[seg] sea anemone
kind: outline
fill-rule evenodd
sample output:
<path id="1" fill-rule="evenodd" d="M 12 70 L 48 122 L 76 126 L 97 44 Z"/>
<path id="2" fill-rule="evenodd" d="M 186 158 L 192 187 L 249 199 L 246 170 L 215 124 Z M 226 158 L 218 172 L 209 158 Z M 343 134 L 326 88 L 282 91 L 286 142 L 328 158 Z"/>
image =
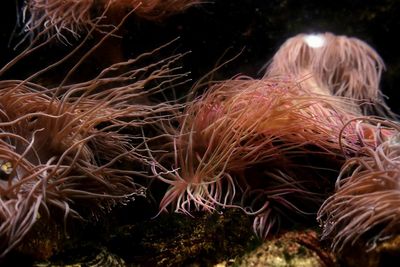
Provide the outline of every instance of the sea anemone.
<path id="1" fill-rule="evenodd" d="M 94 3 L 94 0 L 44 0 L 30 0 L 25 2 L 22 11 L 22 18 L 24 25 L 24 31 L 30 34 L 31 37 L 40 33 L 44 34 L 49 37 L 54 35 L 63 41 L 67 41 L 65 34 L 67 33 L 76 38 L 80 36 L 80 32 L 89 29 L 95 23 L 95 19 L 91 17 L 91 9 Z"/>
<path id="2" fill-rule="evenodd" d="M 125 158 L 132 158 L 135 154 L 129 144 L 129 137 L 117 132 L 124 125 L 115 121 L 122 115 L 109 109 L 107 102 L 91 102 L 92 108 L 54 100 L 44 92 L 36 91 L 37 87 L 10 82 L 2 83 L 1 94 L 1 108 L 2 118 L 0 123 L 2 148 L 1 159 L 3 165 L 8 167 L 2 174 L 1 203 L 1 251 L 3 256 L 11 249 L 20 242 L 40 216 L 50 216 L 50 210 L 59 209 L 64 211 L 66 217 L 79 217 L 77 211 L 69 206 L 80 199 L 85 199 L 89 202 L 95 200 L 111 200 L 96 203 L 97 208 L 105 208 L 114 201 L 123 200 L 136 193 L 136 187 L 128 171 L 120 171 L 113 167 L 112 163 Z M 97 129 L 98 125 L 104 121 L 111 122 L 109 126 Z M 105 113 L 99 111 L 103 105 Z M 110 133 L 105 129 L 110 127 Z"/>
<path id="3" fill-rule="evenodd" d="M 114 64 L 103 70 L 94 78 L 85 82 L 68 84 L 67 80 L 77 65 L 69 71 L 66 77 L 59 85 L 52 88 L 31 81 L 50 68 L 62 63 L 64 59 L 37 73 L 24 80 L 0 80 L 0 258 L 4 256 L 19 244 L 40 218 L 63 219 L 65 225 L 68 218 L 89 218 L 101 215 L 100 211 L 108 210 L 115 204 L 132 200 L 137 195 L 143 195 L 144 187 L 135 183 L 134 179 L 141 176 L 150 176 L 144 169 L 150 160 L 146 156 L 142 133 L 144 127 L 152 127 L 162 121 L 169 119 L 175 107 L 169 103 L 157 103 L 150 101 L 151 97 L 180 82 L 184 76 L 174 64 L 182 55 L 176 55 L 148 64 L 149 58 L 160 49 L 155 49 L 136 58 Z M 0 73 L 4 73 L 10 66 L 6 66 Z"/>
<path id="4" fill-rule="evenodd" d="M 376 119 L 367 119 L 377 124 L 374 134 L 375 145 L 370 143 L 359 149 L 356 155 L 348 159 L 342 168 L 336 184 L 336 192 L 324 202 L 318 213 L 318 219 L 323 227 L 322 239 L 332 239 L 332 246 L 334 250 L 339 252 L 357 243 L 365 244 L 368 249 L 373 249 L 378 242 L 389 238 L 400 231 L 400 214 L 399 210 L 400 200 L 399 184 L 400 180 L 400 127 L 397 123 Z"/>
<path id="5" fill-rule="evenodd" d="M 48 37 L 56 36 L 60 40 L 65 43 L 69 43 L 69 35 L 76 39 L 83 33 L 93 28 L 101 32 L 110 30 L 110 27 L 116 26 L 126 14 L 132 12 L 141 17 L 151 20 L 159 20 L 173 14 L 183 11 L 189 7 L 201 3 L 202 0 L 149 0 L 145 1 L 135 0 L 102 0 L 98 1 L 90 0 L 26 0 L 22 10 L 22 22 L 24 25 L 24 31 L 31 37 L 38 35 L 44 35 Z"/>
<path id="6" fill-rule="evenodd" d="M 325 33 L 323 34 L 299 34 L 287 40 L 279 49 L 274 56 L 267 69 L 266 73 L 266 77 L 277 76 L 289 76 L 297 80 L 304 80 L 305 86 L 319 93 L 326 94 L 348 98 L 357 105 L 361 105 L 361 111 L 365 114 L 372 111 L 376 111 L 384 114 L 389 112 L 389 108 L 385 104 L 379 86 L 382 72 L 385 68 L 383 60 L 373 48 L 363 41 L 354 37 L 338 36 L 331 33 Z"/>
<path id="7" fill-rule="evenodd" d="M 188 214 L 195 210 L 213 211 L 224 207 L 239 207 L 249 214 L 257 216 L 254 222 L 255 231 L 264 238 L 279 220 L 280 214 L 315 213 L 325 197 L 321 190 L 325 184 L 329 184 L 327 177 L 334 175 L 344 161 L 344 157 L 337 139 L 345 122 L 351 115 L 341 108 L 343 100 L 336 97 L 316 94 L 294 82 L 270 79 L 256 80 L 245 77 L 240 77 L 217 83 L 202 96 L 189 103 L 180 122 L 179 132 L 172 138 L 171 167 L 165 167 L 168 162 L 165 155 L 158 166 L 154 165 L 153 170 L 160 180 L 170 185 L 160 204 L 161 211 L 172 205 L 175 211 Z M 357 140 L 350 138 L 343 143 L 349 151 L 357 149 Z M 309 209 L 306 213 L 302 208 Z M 314 166 L 309 165 L 313 161 Z"/>

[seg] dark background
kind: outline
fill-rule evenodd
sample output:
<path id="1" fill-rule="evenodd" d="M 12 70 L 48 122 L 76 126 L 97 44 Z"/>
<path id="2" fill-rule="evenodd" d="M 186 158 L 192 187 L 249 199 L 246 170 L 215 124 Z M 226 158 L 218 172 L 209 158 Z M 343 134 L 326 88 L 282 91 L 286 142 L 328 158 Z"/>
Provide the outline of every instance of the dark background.
<path id="1" fill-rule="evenodd" d="M 385 61 L 387 68 L 381 83 L 382 90 L 389 98 L 388 102 L 394 112 L 400 113 L 400 105 L 397 101 L 400 96 L 400 42 L 398 38 L 400 25 L 400 0 L 340 0 L 332 1 L 310 0 L 213 0 L 200 6 L 191 8 L 185 12 L 157 22 L 148 21 L 132 16 L 125 25 L 122 46 L 124 57 L 135 57 L 141 53 L 150 50 L 179 36 L 179 40 L 173 44 L 173 53 L 191 51 L 183 60 L 184 69 L 191 72 L 191 78 L 194 82 L 213 69 L 218 64 L 239 55 L 235 60 L 215 72 L 214 79 L 227 79 L 239 73 L 257 77 L 262 76 L 260 70 L 284 41 L 288 38 L 302 32 L 311 33 L 328 31 L 340 35 L 354 36 L 365 41 L 375 48 Z M 7 45 L 17 20 L 17 6 L 15 0 L 2 1 L 0 12 L 1 33 L 0 42 L 0 64 L 3 65 L 19 53 Z M 22 79 L 26 70 L 33 67 L 40 62 L 45 62 L 52 50 L 49 49 L 29 61 L 19 64 L 11 72 L 10 76 Z"/>

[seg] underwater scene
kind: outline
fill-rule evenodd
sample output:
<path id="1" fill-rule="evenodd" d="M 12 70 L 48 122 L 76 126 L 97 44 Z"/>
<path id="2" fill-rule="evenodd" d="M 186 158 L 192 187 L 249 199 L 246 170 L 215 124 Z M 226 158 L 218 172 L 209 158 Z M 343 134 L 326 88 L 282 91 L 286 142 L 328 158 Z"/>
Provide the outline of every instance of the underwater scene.
<path id="1" fill-rule="evenodd" d="M 315 1 L 307 0 L 8 0 L 0 10 L 1 31 L 0 36 L 0 266 L 194 266 L 319 266 L 323 267 L 338 266 L 399 266 L 400 258 L 400 42 L 397 36 L 400 26 L 400 0 Z"/>

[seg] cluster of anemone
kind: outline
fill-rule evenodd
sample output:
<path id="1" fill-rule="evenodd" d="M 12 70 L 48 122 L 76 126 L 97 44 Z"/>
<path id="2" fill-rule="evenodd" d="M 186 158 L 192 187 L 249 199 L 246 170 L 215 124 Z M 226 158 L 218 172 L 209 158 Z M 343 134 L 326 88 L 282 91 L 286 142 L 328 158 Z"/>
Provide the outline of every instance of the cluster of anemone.
<path id="1" fill-rule="evenodd" d="M 202 0 L 150 0 L 146 1 L 134 0 L 103 0 L 99 1 L 89 0 L 29 0 L 25 2 L 23 9 L 22 22 L 24 25 L 24 32 L 28 33 L 28 36 L 43 35 L 50 37 L 55 36 L 64 42 L 68 42 L 68 35 L 76 38 L 90 29 L 95 28 L 100 31 L 109 31 L 110 27 L 116 26 L 114 22 L 119 22 L 121 17 L 124 17 L 128 12 L 132 12 L 141 17 L 151 20 L 159 20 L 173 14 L 181 12 L 193 5 L 199 4 Z"/>
<path id="2" fill-rule="evenodd" d="M 350 244 L 353 237 L 357 240 L 369 234 L 372 228 L 380 230 L 371 243 L 396 233 L 398 213 L 390 203 L 397 203 L 398 149 L 394 123 L 387 123 L 391 127 L 382 127 L 383 118 L 365 120 L 363 114 L 374 110 L 359 105 L 370 101 L 377 111 L 382 107 L 389 111 L 382 100 L 379 85 L 381 73 L 384 67 L 383 61 L 373 49 L 361 40 L 326 33 L 322 35 L 323 44 L 316 49 L 305 44 L 307 35 L 300 35 L 288 40 L 280 49 L 271 62 L 263 79 L 240 77 L 216 83 L 208 88 L 205 94 L 189 102 L 179 118 L 177 131 L 170 135 L 169 152 L 157 158 L 151 155 L 154 160 L 153 173 L 169 187 L 160 204 L 161 211 L 171 207 L 174 211 L 189 214 L 193 211 L 213 211 L 231 207 L 239 208 L 254 218 L 253 228 L 258 235 L 264 238 L 281 224 L 300 215 L 314 219 L 320 206 L 318 218 L 323 225 L 323 238 L 333 239 L 332 246 L 337 249 Z M 334 190 L 334 182 L 339 175 L 335 194 L 326 200 L 327 196 Z"/>
<path id="3" fill-rule="evenodd" d="M 399 172 L 399 125 L 381 120 L 363 119 L 362 115 L 374 111 L 390 112 L 382 100 L 379 85 L 384 63 L 374 49 L 359 39 L 325 33 L 315 36 L 301 34 L 286 41 L 272 59 L 263 78 L 238 77 L 212 84 L 204 94 L 187 102 L 184 107 L 167 103 L 152 104 L 147 97 L 178 81 L 183 75 L 174 74 L 171 66 L 180 56 L 172 57 L 141 68 L 133 67 L 142 57 L 112 65 L 94 78 L 77 84 L 62 83 L 52 89 L 34 82 L 31 77 L 26 80 L 1 80 L 0 85 L 0 252 L 2 257 L 19 244 L 39 219 L 57 215 L 66 222 L 68 218 L 85 216 L 85 209 L 94 212 L 112 207 L 115 203 L 128 201 L 145 189 L 134 182 L 137 176 L 155 177 L 169 186 L 159 204 L 161 212 L 171 207 L 174 211 L 189 214 L 194 211 L 217 211 L 224 208 L 237 208 L 254 217 L 253 229 L 258 235 L 265 238 L 287 220 L 299 217 L 317 218 L 323 226 L 323 238 L 331 239 L 334 250 L 340 250 L 372 233 L 371 245 L 398 232 Z M 115 14 L 124 21 L 125 12 L 132 12 L 144 18 L 156 20 L 185 9 L 201 0 L 161 0 L 148 1 L 124 0 L 51 0 L 30 0 L 25 2 L 23 16 L 25 30 L 33 35 L 55 36 L 67 42 L 67 32 L 76 37 L 83 31 L 110 30 L 105 17 Z M 148 126 L 165 131 L 154 137 L 145 136 L 143 129 Z M 335 193 L 327 199 L 333 188 L 337 177 Z M 118 27 L 110 31 L 107 36 L 113 35 Z M 134 169 L 135 164 L 145 168 Z M 10 66 L 0 69 L 1 74 Z M 143 172 L 148 167 L 152 173 Z M 151 149 L 154 143 L 158 149 Z"/>

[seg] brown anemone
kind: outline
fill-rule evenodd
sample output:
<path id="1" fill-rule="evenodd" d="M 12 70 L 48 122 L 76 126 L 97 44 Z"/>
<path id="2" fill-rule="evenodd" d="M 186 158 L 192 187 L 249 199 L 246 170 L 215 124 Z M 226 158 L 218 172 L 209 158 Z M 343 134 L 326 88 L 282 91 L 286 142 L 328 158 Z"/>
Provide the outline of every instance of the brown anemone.
<path id="1" fill-rule="evenodd" d="M 83 33 L 94 28 L 100 31 L 109 31 L 111 27 L 116 26 L 126 14 L 132 12 L 139 16 L 149 20 L 160 20 L 173 14 L 181 12 L 193 5 L 201 4 L 202 0 L 148 0 L 144 1 L 136 0 L 100 0 L 102 1 L 86 0 L 28 0 L 23 7 L 22 14 L 24 29 L 31 37 L 40 34 L 48 37 L 55 36 L 60 40 L 67 43 L 70 36 L 77 38 Z"/>
<path id="2" fill-rule="evenodd" d="M 144 127 L 153 127 L 162 121 L 169 120 L 175 107 L 168 102 L 158 103 L 150 101 L 149 96 L 160 93 L 179 82 L 184 75 L 175 73 L 177 69 L 173 65 L 182 55 L 173 56 L 148 64 L 149 56 L 160 49 L 156 49 L 137 58 L 115 64 L 103 70 L 95 78 L 79 83 L 67 84 L 67 79 L 74 68 L 69 71 L 66 78 L 53 89 L 31 81 L 48 69 L 44 69 L 24 80 L 0 80 L 0 257 L 4 256 L 19 244 L 40 218 L 61 219 L 61 223 L 65 223 L 68 218 L 88 218 L 99 215 L 101 211 L 107 210 L 115 204 L 132 200 L 138 194 L 142 195 L 144 188 L 133 180 L 139 176 L 148 176 L 143 167 L 152 160 L 146 157 L 148 148 L 144 144 Z M 0 70 L 2 74 L 16 62 Z M 49 68 L 62 64 L 62 59 Z M 31 53 L 25 50 L 25 55 Z"/>

